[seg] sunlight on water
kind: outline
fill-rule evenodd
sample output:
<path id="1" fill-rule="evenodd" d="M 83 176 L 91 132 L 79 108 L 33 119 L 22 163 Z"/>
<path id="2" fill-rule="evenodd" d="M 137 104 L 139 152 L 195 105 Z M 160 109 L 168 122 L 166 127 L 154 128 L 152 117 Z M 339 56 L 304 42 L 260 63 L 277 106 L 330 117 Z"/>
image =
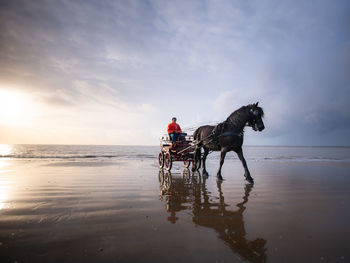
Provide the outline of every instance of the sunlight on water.
<path id="1" fill-rule="evenodd" d="M 8 170 L 4 169 L 8 166 L 9 166 L 8 159 L 0 159 L 0 174 L 5 172 Z M 0 154 L 0 158 L 2 156 L 4 156 Z M 0 181 L 1 183 L 1 179 L 0 177 Z"/>
<path id="2" fill-rule="evenodd" d="M 9 198 L 11 189 L 11 185 L 12 183 L 6 179 L 5 179 L 2 177 L 0 177 L 0 209 L 1 211 L 4 207 L 5 209 L 6 201 L 10 199 Z M 6 145 L 2 144 L 4 145 L 0 145 L 0 156 L 2 156 L 7 155 L 11 153 L 12 148 L 10 145 Z M 7 171 L 6 170 L 5 167 L 9 165 L 6 159 L 4 160 L 0 160 L 0 174 Z"/>
<path id="3" fill-rule="evenodd" d="M 0 156 L 5 156 L 11 154 L 12 150 L 13 147 L 11 145 L 5 144 L 0 144 Z M 1 165 L 0 167 L 1 169 Z"/>
<path id="4" fill-rule="evenodd" d="M 10 199 L 9 198 L 11 190 L 11 183 L 8 181 L 2 181 L 0 178 L 0 210 L 2 210 L 6 205 L 6 201 Z"/>

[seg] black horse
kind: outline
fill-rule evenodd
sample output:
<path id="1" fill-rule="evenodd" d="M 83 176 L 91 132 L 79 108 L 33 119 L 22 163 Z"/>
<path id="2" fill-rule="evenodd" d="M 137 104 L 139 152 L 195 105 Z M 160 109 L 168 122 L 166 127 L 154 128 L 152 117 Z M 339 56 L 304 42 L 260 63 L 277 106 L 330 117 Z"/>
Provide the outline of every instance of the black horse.
<path id="1" fill-rule="evenodd" d="M 234 112 L 223 122 L 216 126 L 211 126 L 207 125 L 199 127 L 194 133 L 193 137 L 197 142 L 201 142 L 196 146 L 194 157 L 195 163 L 192 168 L 192 171 L 199 169 L 201 158 L 201 148 L 204 148 L 204 154 L 202 159 L 203 167 L 203 174 L 207 174 L 205 163 L 209 151 L 221 151 L 220 166 L 217 173 L 218 179 L 222 180 L 221 169 L 227 152 L 231 151 L 235 151 L 242 163 L 245 170 L 245 179 L 253 184 L 253 179 L 250 174 L 243 153 L 242 148 L 244 132 L 244 126 L 251 126 L 254 131 L 261 131 L 265 128 L 262 119 L 264 113 L 262 108 L 258 107 L 258 103 L 257 103 L 244 106 Z"/>

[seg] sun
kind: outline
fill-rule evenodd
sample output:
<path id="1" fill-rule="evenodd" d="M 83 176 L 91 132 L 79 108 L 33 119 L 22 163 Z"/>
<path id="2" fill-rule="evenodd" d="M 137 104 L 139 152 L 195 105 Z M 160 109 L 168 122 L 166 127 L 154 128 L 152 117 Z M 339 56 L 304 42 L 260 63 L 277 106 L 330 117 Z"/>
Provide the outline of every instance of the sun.
<path id="1" fill-rule="evenodd" d="M 3 157 L 8 155 L 11 154 L 12 150 L 12 146 L 7 144 L 0 144 L 0 157 Z M 2 168 L 1 163 L 0 164 L 0 168 Z"/>
<path id="2" fill-rule="evenodd" d="M 15 125 L 23 122 L 23 115 L 25 115 L 25 113 L 24 106 L 25 102 L 22 95 L 16 92 L 9 91 L 0 89 L 0 124 L 7 125 Z"/>

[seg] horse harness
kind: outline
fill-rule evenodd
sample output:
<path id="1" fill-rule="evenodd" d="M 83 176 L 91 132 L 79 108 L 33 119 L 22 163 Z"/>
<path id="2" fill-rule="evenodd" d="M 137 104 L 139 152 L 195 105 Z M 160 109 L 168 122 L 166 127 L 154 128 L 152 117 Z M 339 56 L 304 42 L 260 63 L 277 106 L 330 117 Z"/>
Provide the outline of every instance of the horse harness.
<path id="1" fill-rule="evenodd" d="M 216 125 L 213 130 L 211 134 L 199 141 L 195 141 L 194 144 L 195 146 L 202 147 L 213 142 L 214 143 L 221 147 L 218 141 L 219 137 L 223 136 L 224 135 L 229 135 L 242 137 L 244 133 L 244 129 L 243 131 L 239 133 L 231 132 L 224 132 L 224 129 L 230 126 L 234 126 L 227 120 L 224 121 Z M 188 149 L 193 146 L 191 146 L 184 149 L 179 152 L 180 153 Z M 210 140 L 206 141 L 204 141 L 208 139 Z M 212 152 L 211 150 L 209 153 Z"/>
<path id="2" fill-rule="evenodd" d="M 215 126 L 211 134 L 213 137 L 212 141 L 216 142 L 214 143 L 218 143 L 219 136 L 220 137 L 225 134 L 225 135 L 229 135 L 230 134 L 235 136 L 237 135 L 241 137 L 242 136 L 243 136 L 244 131 L 240 132 L 241 133 L 229 132 L 224 132 L 225 128 L 230 126 L 234 126 L 228 120 L 224 120 L 226 121 L 222 122 Z"/>

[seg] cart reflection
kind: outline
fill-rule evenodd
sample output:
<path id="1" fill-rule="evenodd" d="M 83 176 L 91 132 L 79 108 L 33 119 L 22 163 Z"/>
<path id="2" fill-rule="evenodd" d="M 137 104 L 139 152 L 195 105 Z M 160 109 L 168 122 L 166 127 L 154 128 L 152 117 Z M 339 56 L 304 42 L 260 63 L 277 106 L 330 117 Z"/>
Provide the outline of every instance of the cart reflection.
<path id="1" fill-rule="evenodd" d="M 203 227 L 207 227 L 213 229 L 218 233 L 218 237 L 236 253 L 245 259 L 251 262 L 266 262 L 266 239 L 258 238 L 252 241 L 247 241 L 243 215 L 248 201 L 248 197 L 253 188 L 253 184 L 246 184 L 244 188 L 243 201 L 235 205 L 239 208 L 235 211 L 226 210 L 229 206 L 224 200 L 224 196 L 221 185 L 223 181 L 217 181 L 218 198 L 213 198 L 213 194 L 208 191 L 206 185 L 207 176 L 201 176 L 200 172 L 192 173 L 186 168 L 181 175 L 173 175 L 169 172 L 159 171 L 160 195 L 160 199 L 166 203 L 166 210 L 169 214 L 167 220 L 172 223 L 176 223 L 179 219 L 176 215 L 177 211 L 190 210 L 193 216 L 192 219 L 195 224 Z"/>

